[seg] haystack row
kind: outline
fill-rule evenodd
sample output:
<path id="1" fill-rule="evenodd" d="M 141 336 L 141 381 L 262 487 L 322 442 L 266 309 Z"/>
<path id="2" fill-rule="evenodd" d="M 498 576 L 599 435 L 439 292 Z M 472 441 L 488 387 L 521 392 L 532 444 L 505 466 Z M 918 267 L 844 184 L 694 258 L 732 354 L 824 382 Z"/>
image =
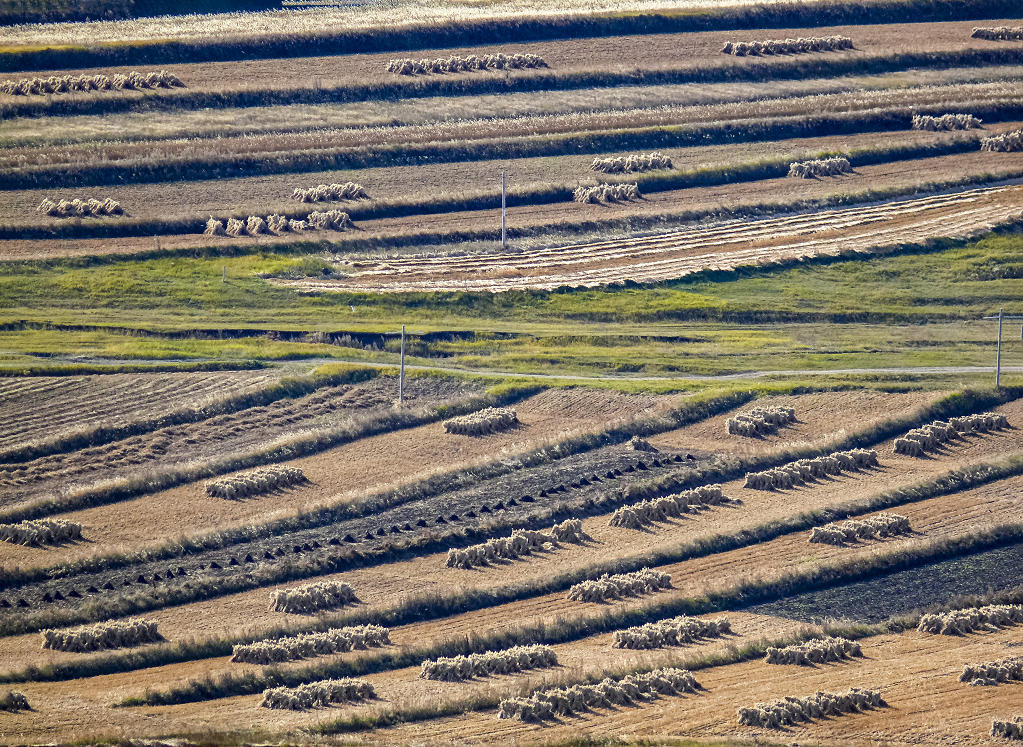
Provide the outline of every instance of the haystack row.
<path id="1" fill-rule="evenodd" d="M 291 198 L 306 203 L 327 201 L 348 200 L 368 199 L 368 195 L 362 185 L 354 182 L 347 182 L 342 184 L 334 183 L 327 185 L 323 184 L 305 189 L 295 188 Z"/>
<path id="2" fill-rule="evenodd" d="M 1002 414 L 989 412 L 951 418 L 947 421 L 935 421 L 907 432 L 903 437 L 894 440 L 893 453 L 919 456 L 943 443 L 949 442 L 962 434 L 1004 429 L 1010 427 L 1007 418 Z"/>
<path id="3" fill-rule="evenodd" d="M 670 157 L 658 152 L 653 152 L 648 154 L 631 155 L 624 157 L 595 158 L 590 166 L 592 170 L 604 173 L 630 173 L 654 170 L 668 170 L 674 168 Z"/>
<path id="4" fill-rule="evenodd" d="M 82 527 L 80 523 L 70 521 L 62 519 L 40 519 L 24 521 L 14 524 L 0 524 L 0 540 L 22 545 L 28 545 L 59 544 L 80 539 L 82 535 Z"/>
<path id="5" fill-rule="evenodd" d="M 302 614 L 312 613 L 320 610 L 335 609 L 357 601 L 353 588 L 347 583 L 331 581 L 329 582 L 317 582 L 290 589 L 275 590 L 271 594 L 271 603 L 270 607 L 271 611 Z"/>
<path id="6" fill-rule="evenodd" d="M 919 130 L 936 131 L 976 129 L 982 127 L 982 120 L 970 114 L 946 114 L 940 116 L 914 115 L 912 121 L 912 129 Z"/>
<path id="7" fill-rule="evenodd" d="M 758 703 L 752 707 L 740 708 L 738 712 L 738 721 L 740 725 L 776 728 L 810 721 L 817 718 L 840 715 L 857 712 L 886 705 L 878 691 L 854 688 L 842 693 L 833 693 L 819 692 L 811 696 L 799 697 L 787 697 L 771 703 Z"/>
<path id="8" fill-rule="evenodd" d="M 723 617 L 715 620 L 706 620 L 685 616 L 680 616 L 613 632 L 613 644 L 615 648 L 635 649 L 652 649 L 693 643 L 705 638 L 716 638 L 731 632 L 729 619 Z"/>
<path id="9" fill-rule="evenodd" d="M 124 620 L 105 622 L 70 630 L 48 629 L 42 631 L 43 645 L 44 649 L 74 652 L 87 652 L 135 646 L 163 640 L 163 636 L 159 634 L 157 623 L 140 619 L 126 619 Z"/>
<path id="10" fill-rule="evenodd" d="M 285 687 L 271 688 L 264 691 L 261 707 L 275 709 L 304 710 L 319 706 L 327 706 L 333 704 L 360 701 L 375 698 L 374 686 L 364 680 L 349 678 L 325 680 L 306 684 L 291 688 Z"/>
<path id="11" fill-rule="evenodd" d="M 557 716 L 566 716 L 587 711 L 597 707 L 609 707 L 631 705 L 638 701 L 648 701 L 660 695 L 679 695 L 696 692 L 702 688 L 690 671 L 674 668 L 662 668 L 645 674 L 631 675 L 616 681 L 608 678 L 594 685 L 576 685 L 566 688 L 558 688 L 537 692 L 527 698 L 512 698 L 500 702 L 497 716 L 502 719 L 516 718 L 525 722 L 539 723 Z"/>
<path id="12" fill-rule="evenodd" d="M 390 644 L 388 629 L 381 626 L 369 624 L 332 629 L 327 631 L 234 645 L 231 661 L 264 665 L 383 646 Z"/>
<path id="13" fill-rule="evenodd" d="M 293 466 L 275 465 L 269 467 L 208 482 L 205 487 L 207 495 L 220 498 L 237 499 L 265 493 L 298 484 L 306 483 L 307 479 L 301 469 Z"/>
<path id="14" fill-rule="evenodd" d="M 839 637 L 814 638 L 805 642 L 784 647 L 769 647 L 766 652 L 765 662 L 770 664 L 789 665 L 809 665 L 843 660 L 849 657 L 862 656 L 861 648 L 858 643 Z"/>
<path id="15" fill-rule="evenodd" d="M 618 509 L 613 513 L 609 521 L 610 526 L 623 528 L 638 529 L 658 521 L 664 521 L 670 517 L 678 517 L 685 513 L 698 510 L 709 505 L 719 505 L 729 503 L 731 499 L 723 495 L 720 485 L 707 485 L 680 493 L 641 501 Z"/>
<path id="16" fill-rule="evenodd" d="M 556 653 L 550 646 L 535 644 L 515 647 L 505 650 L 471 654 L 467 656 L 443 657 L 422 662 L 420 678 L 445 681 L 461 681 L 496 674 L 506 674 L 534 669 L 550 668 L 558 665 Z"/>
<path id="17" fill-rule="evenodd" d="M 118 202 L 110 198 L 102 200 L 92 198 L 84 200 L 77 198 L 70 200 L 62 199 L 55 201 L 45 197 L 37 207 L 36 211 L 54 217 L 68 218 L 73 217 L 94 217 L 122 215 L 124 211 Z"/>
<path id="18" fill-rule="evenodd" d="M 729 435 L 737 435 L 751 437 L 775 433 L 779 427 L 795 422 L 796 418 L 794 409 L 780 406 L 767 408 L 759 407 L 754 408 L 747 413 L 741 413 L 732 418 L 726 419 L 726 430 Z"/>
<path id="19" fill-rule="evenodd" d="M 1000 628 L 1023 623 L 1023 605 L 989 605 L 984 607 L 953 610 L 942 613 L 926 614 L 921 617 L 917 627 L 919 631 L 933 634 L 952 635 L 963 635 L 982 628 Z"/>
<path id="20" fill-rule="evenodd" d="M 529 555 L 540 549 L 553 549 L 561 542 L 570 542 L 580 544 L 588 538 L 582 529 L 582 521 L 577 519 L 568 519 L 552 527 L 549 532 L 530 530 L 515 530 L 510 537 L 493 539 L 463 549 L 449 548 L 446 567 L 466 569 L 489 564 L 497 559 L 506 559 L 510 560 Z"/>
<path id="21" fill-rule="evenodd" d="M 810 532 L 809 542 L 836 545 L 842 545 L 862 539 L 879 539 L 902 534 L 907 534 L 912 531 L 907 517 L 892 513 L 885 512 L 865 519 L 848 520 L 838 523 L 830 523 L 820 527 L 814 527 Z"/>
<path id="22" fill-rule="evenodd" d="M 569 600 L 587 602 L 600 602 L 657 591 L 671 587 L 671 576 L 666 573 L 645 568 L 635 572 L 611 575 L 605 574 L 595 580 L 587 580 L 571 586 L 568 593 Z"/>
<path id="23" fill-rule="evenodd" d="M 479 411 L 449 419 L 443 423 L 446 432 L 461 435 L 483 435 L 510 429 L 519 423 L 515 409 L 510 408 L 496 407 L 489 407 Z"/>
<path id="24" fill-rule="evenodd" d="M 344 230 L 353 226 L 349 213 L 337 210 L 314 211 L 304 219 L 291 219 L 279 214 L 270 215 L 265 219 L 259 216 L 250 216 L 245 220 L 230 218 L 225 222 L 212 217 L 208 219 L 203 235 L 208 237 L 221 236 L 240 237 L 246 235 L 254 236 L 271 234 L 278 235 L 289 232 L 301 233 L 307 230 Z"/>
<path id="25" fill-rule="evenodd" d="M 987 40 L 998 41 L 1018 41 L 1023 40 L 1023 27 L 976 27 L 972 29 L 971 37 Z"/>
<path id="26" fill-rule="evenodd" d="M 547 64 L 542 57 L 531 53 L 506 55 L 502 53 L 492 54 L 461 56 L 452 56 L 447 58 L 421 59 L 400 58 L 389 60 L 387 67 L 388 72 L 403 75 L 431 74 L 510 69 L 547 68 Z"/>
<path id="27" fill-rule="evenodd" d="M 11 95 L 39 95 L 110 90 L 139 90 L 161 88 L 186 87 L 182 81 L 169 71 L 163 70 L 144 74 L 134 71 L 124 74 L 104 75 L 56 76 L 25 78 L 14 80 L 9 79 L 0 81 L 0 93 Z"/>
<path id="28" fill-rule="evenodd" d="M 853 449 L 815 458 L 798 460 L 776 468 L 756 473 L 748 473 L 745 477 L 744 487 L 760 490 L 787 489 L 829 475 L 836 475 L 846 471 L 851 471 L 878 465 L 878 459 L 876 450 Z"/>
<path id="29" fill-rule="evenodd" d="M 983 138 L 981 142 L 981 150 L 995 152 L 1016 152 L 1023 151 L 1023 129 L 1020 129 L 999 135 Z"/>
<path id="30" fill-rule="evenodd" d="M 1010 721 L 992 720 L 991 736 L 1003 738 L 1011 740 L 1023 740 L 1023 716 L 1016 716 Z"/>
<path id="31" fill-rule="evenodd" d="M 635 200 L 641 196 L 639 191 L 638 184 L 604 184 L 588 187 L 580 186 L 573 191 L 573 201 L 580 203 L 611 203 Z"/>
<path id="32" fill-rule="evenodd" d="M 788 177 L 806 178 L 805 179 L 839 175 L 852 172 L 852 166 L 846 157 L 833 157 L 825 159 L 817 159 L 792 163 L 789 168 Z"/>
<path id="33" fill-rule="evenodd" d="M 966 664 L 959 678 L 959 682 L 966 682 L 973 686 L 997 686 L 997 684 L 1023 680 L 1023 656 L 1018 657 L 1008 657 L 993 661 L 977 664 Z"/>
<path id="34" fill-rule="evenodd" d="M 801 54 L 825 51 L 833 51 L 853 49 L 853 43 L 850 38 L 836 35 L 821 37 L 809 37 L 789 38 L 781 40 L 769 40 L 742 42 L 727 42 L 722 49 L 723 53 L 738 56 L 751 56 L 785 54 Z"/>

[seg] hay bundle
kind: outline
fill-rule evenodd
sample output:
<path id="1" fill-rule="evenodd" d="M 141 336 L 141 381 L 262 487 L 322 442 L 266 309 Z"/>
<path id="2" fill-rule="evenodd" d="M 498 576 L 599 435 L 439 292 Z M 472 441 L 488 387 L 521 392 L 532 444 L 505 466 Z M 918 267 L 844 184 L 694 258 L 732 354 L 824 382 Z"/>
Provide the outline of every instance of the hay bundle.
<path id="1" fill-rule="evenodd" d="M 510 408 L 496 407 L 489 407 L 479 411 L 449 419 L 443 423 L 446 432 L 461 435 L 484 435 L 510 429 L 519 423 L 515 409 Z"/>
<path id="2" fill-rule="evenodd" d="M 737 435 L 751 437 L 775 433 L 779 427 L 796 421 L 794 409 L 780 406 L 767 408 L 759 407 L 754 408 L 747 413 L 741 413 L 732 418 L 726 419 L 726 432 L 730 435 Z"/>
<path id="3" fill-rule="evenodd" d="M 963 635 L 982 628 L 1000 628 L 1023 623 L 1023 605 L 989 605 L 984 607 L 959 609 L 942 613 L 926 614 L 921 617 L 917 627 L 919 631 L 933 634 L 954 635 Z"/>
<path id="4" fill-rule="evenodd" d="M 309 227 L 323 230 L 328 229 L 336 230 L 340 231 L 352 227 L 353 224 L 348 213 L 337 210 L 331 210 L 323 212 L 315 211 L 309 214 L 306 220 Z"/>
<path id="5" fill-rule="evenodd" d="M 558 662 L 555 652 L 549 645 L 535 645 L 515 646 L 506 650 L 486 652 L 467 656 L 443 657 L 422 662 L 419 678 L 447 681 L 460 681 L 495 674 L 503 674 L 557 666 Z"/>
<path id="6" fill-rule="evenodd" d="M 389 634 L 386 628 L 370 624 L 332 629 L 322 632 L 258 641 L 247 644 L 236 644 L 233 648 L 232 662 L 239 662 L 266 665 L 330 654 L 347 652 L 355 650 L 385 646 L 390 644 Z"/>
<path id="7" fill-rule="evenodd" d="M 282 687 L 264 690 L 261 707 L 275 709 L 304 710 L 319 706 L 327 706 L 333 704 L 361 701 L 374 698 L 375 694 L 373 686 L 364 680 L 349 678 L 325 680 L 301 685 L 292 688 Z"/>
<path id="8" fill-rule="evenodd" d="M 325 201 L 368 199 L 368 195 L 362 185 L 354 182 L 345 183 L 333 183 L 329 185 L 323 184 L 305 189 L 297 188 L 293 190 L 292 198 L 306 203 Z"/>
<path id="9" fill-rule="evenodd" d="M 854 687 L 843 693 L 818 692 L 811 696 L 799 697 L 789 697 L 769 703 L 758 703 L 751 707 L 738 709 L 738 721 L 740 725 L 773 728 L 789 726 L 827 716 L 834 716 L 868 710 L 886 705 L 878 691 L 861 689 Z"/>
<path id="10" fill-rule="evenodd" d="M 23 693 L 15 691 L 8 691 L 0 696 L 0 711 L 6 711 L 10 712 L 22 710 L 32 710 L 26 697 Z"/>
<path id="11" fill-rule="evenodd" d="M 1016 716 L 1010 721 L 1006 721 L 992 720 L 991 736 L 1014 740 L 1023 740 L 1023 716 Z"/>
<path id="12" fill-rule="evenodd" d="M 309 614 L 320 610 L 335 609 L 358 601 L 353 589 L 348 583 L 329 581 L 327 582 L 317 582 L 290 589 L 282 589 L 271 592 L 271 611 L 299 614 Z"/>
<path id="13" fill-rule="evenodd" d="M 959 678 L 959 682 L 965 682 L 975 686 L 996 686 L 1001 683 L 1023 680 L 1023 656 L 1018 657 L 1008 657 L 993 661 L 977 664 L 966 664 Z"/>
<path id="14" fill-rule="evenodd" d="M 127 619 L 118 621 L 105 622 L 73 629 L 47 629 L 42 631 L 42 648 L 62 651 L 79 652 L 87 652 L 135 646 L 147 643 L 164 640 L 158 631 L 156 622 L 139 619 Z"/>
<path id="15" fill-rule="evenodd" d="M 981 142 L 981 150 L 993 152 L 1016 152 L 1023 151 L 1023 129 L 1020 129 L 999 135 L 983 138 Z"/>
<path id="16" fill-rule="evenodd" d="M 209 237 L 218 236 L 225 236 L 226 234 L 224 224 L 222 221 L 216 219 L 211 216 L 208 220 L 205 228 L 202 235 Z"/>
<path id="17" fill-rule="evenodd" d="M 267 226 L 266 222 L 261 216 L 249 216 L 246 222 L 245 230 L 249 235 L 256 236 L 264 233 Z"/>
<path id="18" fill-rule="evenodd" d="M 268 231 L 276 235 L 280 235 L 288 231 L 289 227 L 289 221 L 285 216 L 278 214 L 272 214 L 266 218 L 266 226 Z"/>
<path id="19" fill-rule="evenodd" d="M 571 586 L 568 593 L 569 600 L 587 602 L 601 602 L 611 599 L 618 599 L 624 596 L 632 596 L 654 592 L 671 587 L 671 576 L 666 573 L 645 568 L 635 572 L 611 575 L 605 574 L 595 580 L 588 580 Z"/>
<path id="20" fill-rule="evenodd" d="M 225 232 L 228 236 L 234 237 L 238 237 L 242 236 L 245 230 L 245 223 L 239 219 L 229 218 L 227 221 Z"/>
<path id="21" fill-rule="evenodd" d="M 205 487 L 207 495 L 220 498 L 237 499 L 262 494 L 287 487 L 308 482 L 302 470 L 294 466 L 275 465 L 268 467 L 223 478 L 207 483 Z"/>
<path id="22" fill-rule="evenodd" d="M 933 131 L 964 130 L 980 128 L 983 124 L 980 119 L 970 114 L 950 114 L 938 116 L 914 115 L 912 121 L 912 129 L 918 130 Z"/>
<path id="23" fill-rule="evenodd" d="M 24 521 L 14 524 L 0 524 L 0 540 L 21 545 L 40 545 L 49 544 L 54 545 L 81 539 L 82 535 L 82 527 L 80 523 L 70 521 L 62 519 L 40 519 Z"/>
<path id="24" fill-rule="evenodd" d="M 660 695 L 679 695 L 696 692 L 702 688 L 690 671 L 674 668 L 662 668 L 644 674 L 630 675 L 619 680 L 608 678 L 594 685 L 576 685 L 565 688 L 555 688 L 537 692 L 526 698 L 511 698 L 500 702 L 497 716 L 502 719 L 518 719 L 526 722 L 539 723 L 556 716 L 565 716 L 589 710 L 595 707 L 633 704 L 637 701 L 648 701 Z"/>
<path id="25" fill-rule="evenodd" d="M 611 184 L 605 183 L 594 186 L 576 188 L 573 193 L 573 201 L 581 203 L 610 203 L 628 201 L 639 199 L 640 195 L 638 184 Z"/>
<path id="26" fill-rule="evenodd" d="M 771 40 L 740 42 L 727 42 L 722 49 L 723 53 L 738 56 L 749 56 L 791 54 L 803 54 L 815 52 L 853 49 L 853 44 L 851 38 L 835 35 L 821 37 L 805 37 Z"/>
<path id="27" fill-rule="evenodd" d="M 958 438 L 960 434 L 991 431 L 1010 427 L 1007 418 L 1000 413 L 986 412 L 951 418 L 947 421 L 935 421 L 909 431 L 902 437 L 895 439 L 893 446 L 894 453 L 912 456 L 920 456 L 942 444 Z"/>
<path id="28" fill-rule="evenodd" d="M 497 538 L 462 549 L 453 548 L 449 549 L 446 566 L 455 568 L 470 569 L 477 566 L 486 565 L 496 559 L 513 559 L 530 554 L 536 550 L 554 547 L 560 542 L 569 542 L 580 544 L 590 538 L 583 532 L 581 519 L 568 519 L 551 527 L 549 532 L 526 530 L 515 530 L 509 538 Z"/>
<path id="29" fill-rule="evenodd" d="M 723 617 L 715 620 L 706 620 L 685 616 L 679 616 L 614 632 L 612 645 L 617 648 L 638 649 L 650 649 L 681 645 L 696 642 L 705 638 L 715 638 L 731 632 L 729 619 Z"/>
<path id="30" fill-rule="evenodd" d="M 658 152 L 652 152 L 648 154 L 638 154 L 621 157 L 595 158 L 590 166 L 593 171 L 616 174 L 621 173 L 632 173 L 653 170 L 668 170 L 674 168 L 670 157 Z"/>
<path id="31" fill-rule="evenodd" d="M 846 157 L 832 157 L 825 159 L 817 159 L 800 162 L 793 162 L 789 168 L 788 176 L 807 179 L 838 175 L 852 172 L 851 164 Z"/>
<path id="32" fill-rule="evenodd" d="M 822 527 L 816 527 L 811 530 L 809 542 L 837 545 L 843 545 L 848 542 L 864 539 L 880 539 L 898 535 L 911 533 L 911 528 L 907 517 L 892 513 L 884 512 L 868 518 L 827 524 Z"/>
<path id="33" fill-rule="evenodd" d="M 970 37 L 981 39 L 995 41 L 1018 41 L 1023 40 L 1023 27 L 974 27 Z"/>
<path id="34" fill-rule="evenodd" d="M 769 647 L 766 652 L 765 662 L 771 664 L 784 664 L 807 665 L 843 660 L 849 657 L 862 656 L 861 648 L 859 644 L 841 637 L 827 637 L 811 639 L 805 642 L 780 648 L 774 647 Z"/>

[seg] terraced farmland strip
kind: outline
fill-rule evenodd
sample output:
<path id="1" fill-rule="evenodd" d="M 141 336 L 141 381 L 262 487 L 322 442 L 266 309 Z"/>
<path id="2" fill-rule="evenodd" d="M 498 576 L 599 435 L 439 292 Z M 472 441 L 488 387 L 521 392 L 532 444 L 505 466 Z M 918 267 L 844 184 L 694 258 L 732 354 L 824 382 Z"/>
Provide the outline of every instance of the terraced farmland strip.
<path id="1" fill-rule="evenodd" d="M 1021 186 L 1001 186 L 966 190 L 956 193 L 850 208 L 701 229 L 690 229 L 644 238 L 594 242 L 587 244 L 466 258 L 430 257 L 391 258 L 365 269 L 356 265 L 351 277 L 341 280 L 280 281 L 285 285 L 312 290 L 358 290 L 376 292 L 457 291 L 501 291 L 526 288 L 552 289 L 561 286 L 594 286 L 623 281 L 654 282 L 680 277 L 707 268 L 730 268 L 805 256 L 857 251 L 982 230 L 1017 217 Z M 732 244 L 742 244 L 742 249 L 729 249 Z"/>

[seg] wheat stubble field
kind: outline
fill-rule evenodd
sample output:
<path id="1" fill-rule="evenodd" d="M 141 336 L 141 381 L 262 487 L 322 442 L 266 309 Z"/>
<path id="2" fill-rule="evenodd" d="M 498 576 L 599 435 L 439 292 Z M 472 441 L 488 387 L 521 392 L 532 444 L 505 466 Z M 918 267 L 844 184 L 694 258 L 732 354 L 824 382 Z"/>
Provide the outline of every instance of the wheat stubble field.
<path id="1" fill-rule="evenodd" d="M 135 747 L 264 744 L 637 744 L 1010 745 L 1023 734 L 1023 351 L 1016 319 L 1007 320 L 996 387 L 992 311 L 1023 316 L 1023 19 L 1012 0 L 625 1 L 615 4 L 529 0 L 275 4 L 268 0 L 0 1 L 0 744 L 125 744 Z M 502 245 L 502 173 L 506 180 L 506 245 Z"/>

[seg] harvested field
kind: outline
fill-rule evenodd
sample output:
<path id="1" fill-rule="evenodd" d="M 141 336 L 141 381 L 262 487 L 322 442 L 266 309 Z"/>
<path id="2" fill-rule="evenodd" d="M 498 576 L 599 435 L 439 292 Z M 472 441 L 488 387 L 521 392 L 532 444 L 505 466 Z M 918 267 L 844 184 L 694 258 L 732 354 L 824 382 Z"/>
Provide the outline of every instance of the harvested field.
<path id="1" fill-rule="evenodd" d="M 892 201 L 884 204 L 819 211 L 810 214 L 726 224 L 712 228 L 678 231 L 646 237 L 521 251 L 502 255 L 487 254 L 464 258 L 415 256 L 342 264 L 351 277 L 341 280 L 278 281 L 281 285 L 310 291 L 355 290 L 376 292 L 451 291 L 503 291 L 515 289 L 550 289 L 563 286 L 589 287 L 624 281 L 655 282 L 678 278 L 705 269 L 724 269 L 827 254 L 862 251 L 933 237 L 963 235 L 986 230 L 1018 216 L 1019 185 L 970 189 L 948 194 Z M 670 192 L 648 197 L 648 209 L 669 199 Z M 614 207 L 609 210 L 619 212 L 625 208 Z"/>
<path id="2" fill-rule="evenodd" d="M 356 588 L 367 609 L 376 609 L 421 594 L 449 594 L 465 587 L 467 572 L 476 589 L 492 589 L 529 580 L 550 578 L 599 561 L 605 562 L 745 528 L 750 528 L 803 511 L 838 505 L 920 482 L 978 461 L 995 459 L 1020 450 L 1019 430 L 971 439 L 968 444 L 926 461 L 903 457 L 886 457 L 881 468 L 770 495 L 742 488 L 739 481 L 723 485 L 725 494 L 743 501 L 738 507 L 718 508 L 659 525 L 655 530 L 641 533 L 607 526 L 607 514 L 585 519 L 582 528 L 592 539 L 584 545 L 567 544 L 547 555 L 467 571 L 445 567 L 446 552 L 320 577 L 343 580 Z M 658 567 L 671 574 L 675 591 L 663 592 L 653 598 L 679 594 L 689 596 L 768 574 L 771 568 L 807 568 L 828 558 L 844 560 L 873 553 L 880 543 L 845 548 L 807 544 L 804 530 L 752 546 Z M 884 547 L 905 547 L 992 521 L 1011 521 L 1018 511 L 1012 499 L 1019 489 L 1020 478 L 1011 478 L 981 488 L 898 507 L 898 513 L 908 516 L 915 534 L 883 541 Z M 221 635 L 241 626 L 251 629 L 300 618 L 266 611 L 266 591 L 259 589 L 146 614 L 171 641 L 189 631 L 206 636 Z M 582 606 L 557 592 L 412 626 L 419 642 L 476 630 L 495 631 L 556 615 L 578 615 Z M 30 635 L 0 639 L 0 653 L 12 664 L 39 660 Z M 1023 414 L 1023 403 L 1017 402 L 1004 410 L 1013 419 Z M 615 603 L 628 609 L 644 603 L 643 597 Z M 406 641 L 399 628 L 392 630 L 392 641 L 399 646 Z M 419 579 L 414 595 L 407 590 L 407 578 Z M 48 653 L 49 660 L 61 660 L 58 654 Z"/>
<path id="3" fill-rule="evenodd" d="M 147 431 L 154 430 L 154 424 L 145 424 L 177 412 L 190 412 L 228 399 L 257 392 L 277 380 L 278 374 L 271 371 L 239 371 L 200 373 L 116 374 L 92 376 L 13 378 L 0 379 L 0 456 L 28 447 L 53 448 L 60 442 L 82 437 L 102 428 L 137 428 Z"/>
<path id="4" fill-rule="evenodd" d="M 94 543 L 64 546 L 55 553 L 34 548 L 12 548 L 1 556 L 5 565 L 49 565 L 107 553 L 123 548 L 153 545 L 181 536 L 273 519 L 323 503 L 353 500 L 368 492 L 384 491 L 447 471 L 463 469 L 504 456 L 522 453 L 577 432 L 599 431 L 616 421 L 629 419 L 670 407 L 675 398 L 620 394 L 615 392 L 589 389 L 551 389 L 516 404 L 521 426 L 514 430 L 477 438 L 451 440 L 440 422 L 366 438 L 307 457 L 286 462 L 303 470 L 311 484 L 273 496 L 236 501 L 211 501 L 205 494 L 201 483 L 188 484 L 131 501 L 61 514 L 63 518 L 83 522 Z"/>

